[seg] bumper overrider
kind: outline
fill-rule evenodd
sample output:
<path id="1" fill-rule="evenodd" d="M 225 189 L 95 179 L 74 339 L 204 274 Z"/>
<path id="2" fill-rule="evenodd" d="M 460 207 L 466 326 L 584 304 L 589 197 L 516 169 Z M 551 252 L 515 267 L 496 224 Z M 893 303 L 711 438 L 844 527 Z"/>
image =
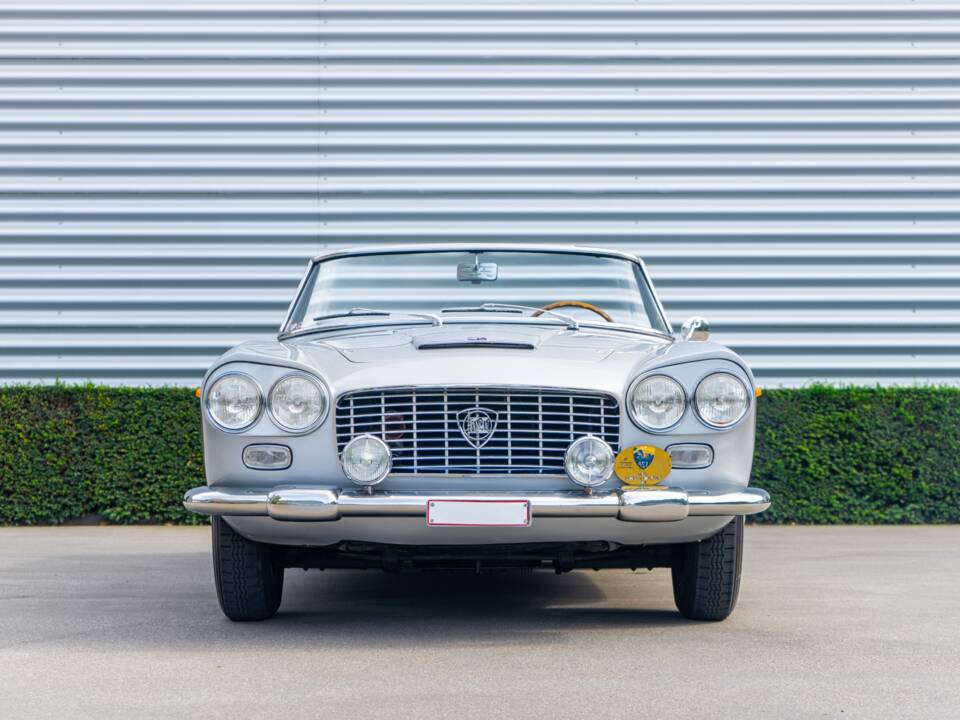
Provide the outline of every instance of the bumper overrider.
<path id="1" fill-rule="evenodd" d="M 644 488 L 588 493 L 581 491 L 531 492 L 373 492 L 286 486 L 255 490 L 243 488 L 212 488 L 204 486 L 188 490 L 183 501 L 186 509 L 196 513 L 218 516 L 261 516 L 280 521 L 309 522 L 334 522 L 346 517 L 426 517 L 428 503 L 433 500 L 492 501 L 528 500 L 532 517 L 569 518 L 613 518 L 628 522 L 674 522 L 693 516 L 725 516 L 748 515 L 762 512 L 770 506 L 769 493 L 759 488 L 746 488 L 730 492 L 696 492 L 675 488 Z"/>

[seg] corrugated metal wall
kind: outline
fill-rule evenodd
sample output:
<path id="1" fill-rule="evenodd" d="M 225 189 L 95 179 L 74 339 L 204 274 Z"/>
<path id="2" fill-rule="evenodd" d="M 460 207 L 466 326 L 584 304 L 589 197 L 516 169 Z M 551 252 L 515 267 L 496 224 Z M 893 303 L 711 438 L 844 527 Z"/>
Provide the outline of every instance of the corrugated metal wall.
<path id="1" fill-rule="evenodd" d="M 78 380 L 193 384 L 220 350 L 243 339 L 275 331 L 307 257 L 326 247 L 424 239 L 566 241 L 629 248 L 645 256 L 674 323 L 697 311 L 713 320 L 717 337 L 742 351 L 766 383 L 958 381 L 960 374 L 960 5 L 956 2 L 684 2 L 553 1 L 497 2 L 335 2 L 3 0 L 0 4 L 0 381 Z"/>

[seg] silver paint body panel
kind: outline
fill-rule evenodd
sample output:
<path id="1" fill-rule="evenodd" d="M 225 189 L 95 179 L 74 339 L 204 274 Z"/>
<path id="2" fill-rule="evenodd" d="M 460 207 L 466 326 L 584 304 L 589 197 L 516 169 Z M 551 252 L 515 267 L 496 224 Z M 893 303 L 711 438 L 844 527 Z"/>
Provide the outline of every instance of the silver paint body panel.
<path id="1" fill-rule="evenodd" d="M 734 493 L 748 486 L 754 445 L 755 405 L 752 401 L 744 420 L 722 432 L 704 425 L 689 406 L 696 384 L 708 373 L 721 370 L 735 374 L 751 389 L 755 382 L 747 365 L 731 350 L 710 342 L 678 342 L 672 338 L 590 326 L 573 332 L 557 321 L 504 317 L 478 318 L 447 318 L 442 328 L 421 321 L 316 333 L 302 333 L 273 341 L 246 342 L 226 352 L 205 376 L 203 393 L 222 374 L 241 371 L 255 377 L 265 391 L 290 371 L 306 372 L 320 378 L 329 391 L 331 407 L 340 395 L 357 390 L 418 386 L 483 386 L 566 389 L 608 393 L 620 401 L 620 447 L 638 444 L 708 443 L 714 448 L 715 460 L 709 468 L 672 471 L 667 484 L 688 493 Z M 341 517 L 336 523 L 283 521 L 268 517 L 228 515 L 228 521 L 242 534 L 258 541 L 299 545 L 329 544 L 341 540 L 437 544 L 603 540 L 630 544 L 691 541 L 710 535 L 730 519 L 726 516 L 673 518 L 663 522 L 625 522 L 615 517 L 535 517 L 532 527 L 503 529 L 428 528 L 422 517 Z M 203 412 L 203 430 L 207 489 L 268 494 L 272 488 L 308 488 L 310 492 L 352 490 L 337 457 L 334 412 L 310 433 L 294 436 L 279 429 L 265 412 L 243 433 L 224 433 Z M 562 475 L 464 476 L 388 475 L 374 492 L 387 494 L 486 493 L 568 493 L 577 487 Z M 679 423 L 667 433 L 649 433 L 634 425 L 625 409 L 627 389 L 637 377 L 653 372 L 669 374 L 682 384 L 688 395 L 688 409 Z M 447 349 L 417 349 L 425 336 L 435 343 L 447 335 L 454 341 L 475 330 L 523 335 L 533 348 L 458 347 Z M 288 469 L 276 471 L 252 471 L 242 463 L 242 448 L 252 443 L 278 443 L 291 447 L 294 459 Z M 595 491 L 599 496 L 616 493 L 621 486 L 615 477 Z"/>

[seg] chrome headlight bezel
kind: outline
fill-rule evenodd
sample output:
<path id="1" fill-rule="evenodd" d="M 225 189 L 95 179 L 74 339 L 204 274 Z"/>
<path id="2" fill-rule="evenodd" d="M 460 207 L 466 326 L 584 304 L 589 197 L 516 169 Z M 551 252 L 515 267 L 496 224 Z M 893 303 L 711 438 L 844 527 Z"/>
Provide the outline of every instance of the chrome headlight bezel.
<path id="1" fill-rule="evenodd" d="M 245 432 L 255 425 L 261 419 L 266 404 L 263 390 L 259 382 L 250 374 L 240 371 L 229 371 L 220 375 L 206 385 L 204 389 L 202 406 L 206 415 L 214 426 L 223 432 L 235 434 Z M 210 399 L 213 390 L 220 382 L 231 377 L 238 377 L 251 383 L 255 389 L 258 400 L 258 406 L 255 415 L 247 424 L 237 427 L 231 427 L 222 423 L 216 416 L 210 406 Z"/>
<path id="2" fill-rule="evenodd" d="M 330 394 L 325 385 L 318 377 L 302 371 L 297 371 L 284 374 L 273 383 L 265 399 L 266 410 L 273 424 L 286 433 L 293 435 L 303 435 L 311 432 L 324 423 L 329 414 L 331 401 Z M 288 426 L 278 419 L 273 409 L 273 394 L 281 383 L 292 378 L 301 378 L 307 380 L 317 388 L 323 406 L 318 418 L 308 425 L 300 428 Z"/>
<path id="3" fill-rule="evenodd" d="M 616 454 L 607 442 L 602 438 L 592 435 L 585 435 L 578 438 L 569 445 L 564 455 L 564 469 L 569 479 L 577 485 L 586 488 L 597 487 L 604 484 L 613 476 Z M 594 442 L 603 456 L 604 464 L 602 475 L 595 479 L 589 480 L 579 477 L 575 471 L 576 465 L 576 453 L 584 446 Z"/>
<path id="4" fill-rule="evenodd" d="M 696 417 L 703 425 L 712 430 L 723 431 L 729 430 L 739 425 L 749 416 L 753 400 L 753 395 L 748 384 L 736 374 L 727 370 L 712 370 L 699 379 L 695 387 L 692 398 L 692 403 Z M 726 424 L 716 424 L 706 419 L 701 412 L 697 398 L 703 384 L 708 380 L 716 375 L 724 375 L 730 377 L 740 384 L 744 391 L 745 403 L 743 413 L 735 420 Z"/>
<path id="5" fill-rule="evenodd" d="M 371 487 L 380 483 L 389 475 L 392 470 L 392 452 L 390 446 L 380 438 L 368 433 L 369 434 L 358 435 L 354 437 L 347 443 L 339 454 L 339 460 L 342 472 L 348 480 L 361 487 Z M 385 468 L 372 479 L 368 480 L 355 478 L 348 469 L 348 465 L 346 461 L 346 456 L 350 448 L 360 441 L 371 442 L 385 453 L 386 461 Z"/>
<path id="6" fill-rule="evenodd" d="M 629 386 L 625 397 L 628 415 L 633 423 L 638 427 L 651 434 L 661 434 L 669 432 L 678 426 L 683 420 L 687 413 L 689 402 L 685 388 L 679 380 L 663 372 L 653 372 L 648 374 L 637 376 Z M 679 390 L 679 395 L 683 402 L 683 407 L 679 415 L 672 424 L 660 428 L 652 426 L 642 421 L 637 415 L 634 409 L 633 395 L 640 383 L 654 378 L 663 378 L 674 384 Z"/>

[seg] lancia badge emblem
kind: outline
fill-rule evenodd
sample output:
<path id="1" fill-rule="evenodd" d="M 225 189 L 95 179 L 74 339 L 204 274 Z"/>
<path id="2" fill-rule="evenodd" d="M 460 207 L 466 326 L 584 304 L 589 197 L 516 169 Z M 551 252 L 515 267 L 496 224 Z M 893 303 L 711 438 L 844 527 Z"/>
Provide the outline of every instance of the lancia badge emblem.
<path id="1" fill-rule="evenodd" d="M 481 448 L 490 440 L 496 429 L 498 416 L 495 411 L 481 407 L 474 407 L 457 412 L 457 422 L 462 435 L 470 445 L 477 449 Z"/>

